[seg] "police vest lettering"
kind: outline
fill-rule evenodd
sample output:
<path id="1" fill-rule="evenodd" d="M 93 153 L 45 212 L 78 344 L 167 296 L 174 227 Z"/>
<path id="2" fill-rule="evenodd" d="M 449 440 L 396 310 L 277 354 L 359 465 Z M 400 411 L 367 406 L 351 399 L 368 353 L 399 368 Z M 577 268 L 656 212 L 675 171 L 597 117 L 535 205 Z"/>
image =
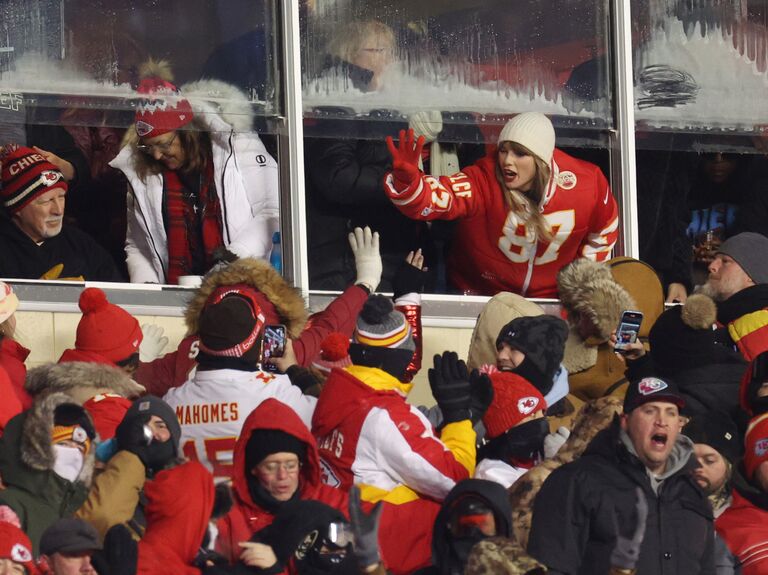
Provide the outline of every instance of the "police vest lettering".
<path id="1" fill-rule="evenodd" d="M 326 450 L 332 452 L 336 458 L 340 458 L 343 450 L 344 436 L 339 430 L 334 430 L 331 434 L 326 436 L 319 441 L 319 450 Z"/>
<path id="2" fill-rule="evenodd" d="M 176 415 L 181 425 L 191 425 L 228 422 L 238 421 L 238 402 L 229 402 L 227 403 L 187 405 L 180 405 L 176 407 Z"/>

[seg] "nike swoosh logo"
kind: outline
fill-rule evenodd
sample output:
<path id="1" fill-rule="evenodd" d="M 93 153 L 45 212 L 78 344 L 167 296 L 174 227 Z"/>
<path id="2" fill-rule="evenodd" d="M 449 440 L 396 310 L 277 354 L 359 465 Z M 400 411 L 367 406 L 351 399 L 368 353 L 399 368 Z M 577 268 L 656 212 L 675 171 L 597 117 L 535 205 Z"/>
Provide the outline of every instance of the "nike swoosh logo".
<path id="1" fill-rule="evenodd" d="M 604 204 L 607 205 L 608 199 L 610 195 L 610 189 L 609 189 L 604 199 Z"/>

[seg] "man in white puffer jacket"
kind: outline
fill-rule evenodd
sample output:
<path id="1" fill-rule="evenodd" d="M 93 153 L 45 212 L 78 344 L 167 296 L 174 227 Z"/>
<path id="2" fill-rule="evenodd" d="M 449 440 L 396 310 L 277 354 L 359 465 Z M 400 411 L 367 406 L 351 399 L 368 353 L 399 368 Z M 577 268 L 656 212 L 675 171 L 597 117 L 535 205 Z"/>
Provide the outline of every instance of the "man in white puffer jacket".
<path id="1" fill-rule="evenodd" d="M 127 201 L 128 223 L 126 242 L 127 265 L 132 283 L 176 283 L 180 275 L 203 275 L 213 263 L 213 249 L 223 246 L 240 257 L 269 258 L 273 233 L 278 230 L 279 202 L 277 164 L 251 127 L 252 111 L 246 96 L 235 87 L 216 80 L 205 80 L 182 86 L 181 95 L 169 81 L 172 77 L 166 62 L 149 62 L 142 71 L 144 77 L 138 91 L 146 98 L 137 106 L 135 129 L 128 129 L 122 150 L 110 165 L 124 172 L 130 185 Z"/>

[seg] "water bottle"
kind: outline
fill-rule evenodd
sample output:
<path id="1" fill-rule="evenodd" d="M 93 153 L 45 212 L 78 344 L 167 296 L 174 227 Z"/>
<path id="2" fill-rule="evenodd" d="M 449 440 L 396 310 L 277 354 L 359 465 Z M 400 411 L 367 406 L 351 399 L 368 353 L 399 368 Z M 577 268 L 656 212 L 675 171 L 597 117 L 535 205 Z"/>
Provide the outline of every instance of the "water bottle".
<path id="1" fill-rule="evenodd" d="M 270 257 L 270 263 L 278 272 L 282 274 L 281 242 L 280 231 L 273 232 L 272 241 L 272 249 Z"/>

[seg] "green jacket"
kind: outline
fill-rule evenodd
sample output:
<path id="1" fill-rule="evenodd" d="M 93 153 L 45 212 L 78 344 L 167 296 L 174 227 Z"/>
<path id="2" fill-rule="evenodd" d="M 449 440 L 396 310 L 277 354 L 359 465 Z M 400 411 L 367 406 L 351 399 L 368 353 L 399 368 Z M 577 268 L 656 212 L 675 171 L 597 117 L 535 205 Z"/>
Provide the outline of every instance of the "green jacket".
<path id="1" fill-rule="evenodd" d="M 74 400 L 63 394 L 55 393 L 44 398 L 29 410 L 15 417 L 8 423 L 0 440 L 0 476 L 5 487 L 0 493 L 0 505 L 7 505 L 18 515 L 22 528 L 29 536 L 33 546 L 33 553 L 37 556 L 40 539 L 45 529 L 58 519 L 73 516 L 87 498 L 93 466 L 92 452 L 86 459 L 83 470 L 74 483 L 57 475 L 53 470 L 54 457 L 51 442 L 51 433 L 53 422 L 53 411 L 58 404 Z"/>

